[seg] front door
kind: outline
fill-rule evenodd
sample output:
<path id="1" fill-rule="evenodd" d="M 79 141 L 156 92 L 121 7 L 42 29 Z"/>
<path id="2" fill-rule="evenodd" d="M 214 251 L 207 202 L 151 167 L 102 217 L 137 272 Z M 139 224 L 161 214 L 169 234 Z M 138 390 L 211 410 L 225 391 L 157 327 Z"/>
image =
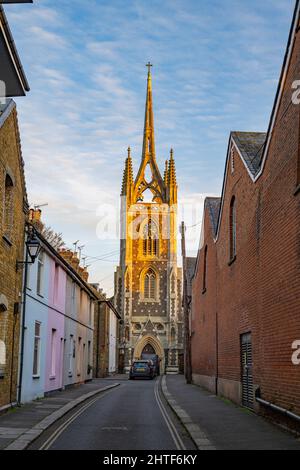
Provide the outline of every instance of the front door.
<path id="1" fill-rule="evenodd" d="M 252 342 L 251 333 L 241 335 L 241 356 L 242 378 L 242 405 L 248 408 L 253 408 L 254 401 L 253 390 L 253 383 L 252 360 Z"/>

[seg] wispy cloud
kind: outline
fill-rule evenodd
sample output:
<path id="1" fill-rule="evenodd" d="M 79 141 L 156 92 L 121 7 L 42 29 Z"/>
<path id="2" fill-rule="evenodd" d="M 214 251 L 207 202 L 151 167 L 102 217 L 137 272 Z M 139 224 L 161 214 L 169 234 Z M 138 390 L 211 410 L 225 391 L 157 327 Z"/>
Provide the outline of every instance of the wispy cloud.
<path id="1" fill-rule="evenodd" d="M 153 63 L 153 79 L 157 158 L 161 169 L 171 146 L 175 149 L 180 198 L 194 201 L 200 220 L 204 194 L 215 195 L 221 191 L 227 141 L 230 130 L 265 130 L 271 110 L 293 9 L 293 0 L 272 0 L 245 2 L 238 0 L 134 0 L 125 4 L 123 0 L 58 1 L 41 0 L 29 5 L 8 5 L 6 11 L 32 90 L 25 99 L 18 100 L 21 132 L 29 196 L 32 203 L 49 202 L 43 213 L 47 223 L 64 235 L 68 245 L 80 237 L 89 255 L 95 256 L 118 249 L 118 241 L 98 240 L 96 232 L 99 216 L 98 208 L 101 203 L 112 204 L 118 212 L 119 194 L 127 145 L 131 144 L 135 171 L 139 164 L 141 152 L 146 84 L 144 64 L 150 59 Z M 116 254 L 105 262 L 91 264 L 92 280 L 106 278 L 102 285 L 112 293 L 112 274 L 116 259 Z M 198 246 L 196 226 L 195 240 L 188 245 L 193 252 Z"/>

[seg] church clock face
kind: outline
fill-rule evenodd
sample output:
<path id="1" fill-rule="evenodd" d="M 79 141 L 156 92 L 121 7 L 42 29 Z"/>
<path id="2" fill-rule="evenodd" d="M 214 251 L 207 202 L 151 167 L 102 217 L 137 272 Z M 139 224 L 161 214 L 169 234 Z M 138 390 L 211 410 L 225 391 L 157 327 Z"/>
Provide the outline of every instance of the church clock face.
<path id="1" fill-rule="evenodd" d="M 121 222 L 121 247 L 120 264 L 117 268 L 115 280 L 115 299 L 117 306 L 123 317 L 123 330 L 120 341 L 120 349 L 123 355 L 120 361 L 128 372 L 132 360 L 141 358 L 143 354 L 159 355 L 162 371 L 179 372 L 180 357 L 183 353 L 183 332 L 181 292 L 182 286 L 182 271 L 177 266 L 177 186 L 174 154 L 172 149 L 165 163 L 164 175 L 161 174 L 156 160 L 151 65 L 147 63 L 148 70 L 142 158 L 135 178 L 130 147 L 125 164 L 121 196 L 122 215 Z"/>

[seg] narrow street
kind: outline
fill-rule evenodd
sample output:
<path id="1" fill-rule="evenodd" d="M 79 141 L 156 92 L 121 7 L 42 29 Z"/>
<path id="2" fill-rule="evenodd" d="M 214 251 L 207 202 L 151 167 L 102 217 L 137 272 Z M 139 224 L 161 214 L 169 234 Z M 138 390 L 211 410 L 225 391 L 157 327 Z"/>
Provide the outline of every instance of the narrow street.
<path id="1" fill-rule="evenodd" d="M 67 415 L 54 425 L 29 447 L 29 449 L 52 450 L 157 450 L 195 450 L 195 446 L 180 423 L 169 408 L 161 393 L 160 386 L 160 378 L 153 380 L 138 380 L 130 381 L 125 378 L 121 382 L 120 386 L 92 399 Z"/>

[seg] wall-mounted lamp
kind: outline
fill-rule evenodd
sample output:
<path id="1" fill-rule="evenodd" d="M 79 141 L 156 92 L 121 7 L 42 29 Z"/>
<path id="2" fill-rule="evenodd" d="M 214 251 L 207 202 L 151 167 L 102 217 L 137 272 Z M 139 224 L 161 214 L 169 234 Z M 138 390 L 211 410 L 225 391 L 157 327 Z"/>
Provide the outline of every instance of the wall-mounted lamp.
<path id="1" fill-rule="evenodd" d="M 27 239 L 26 244 L 26 252 L 27 250 L 26 256 L 26 260 L 24 261 L 17 261 L 17 271 L 19 267 L 20 266 L 30 264 L 34 264 L 35 261 L 39 254 L 41 247 L 40 241 L 38 239 L 34 233 Z"/>

